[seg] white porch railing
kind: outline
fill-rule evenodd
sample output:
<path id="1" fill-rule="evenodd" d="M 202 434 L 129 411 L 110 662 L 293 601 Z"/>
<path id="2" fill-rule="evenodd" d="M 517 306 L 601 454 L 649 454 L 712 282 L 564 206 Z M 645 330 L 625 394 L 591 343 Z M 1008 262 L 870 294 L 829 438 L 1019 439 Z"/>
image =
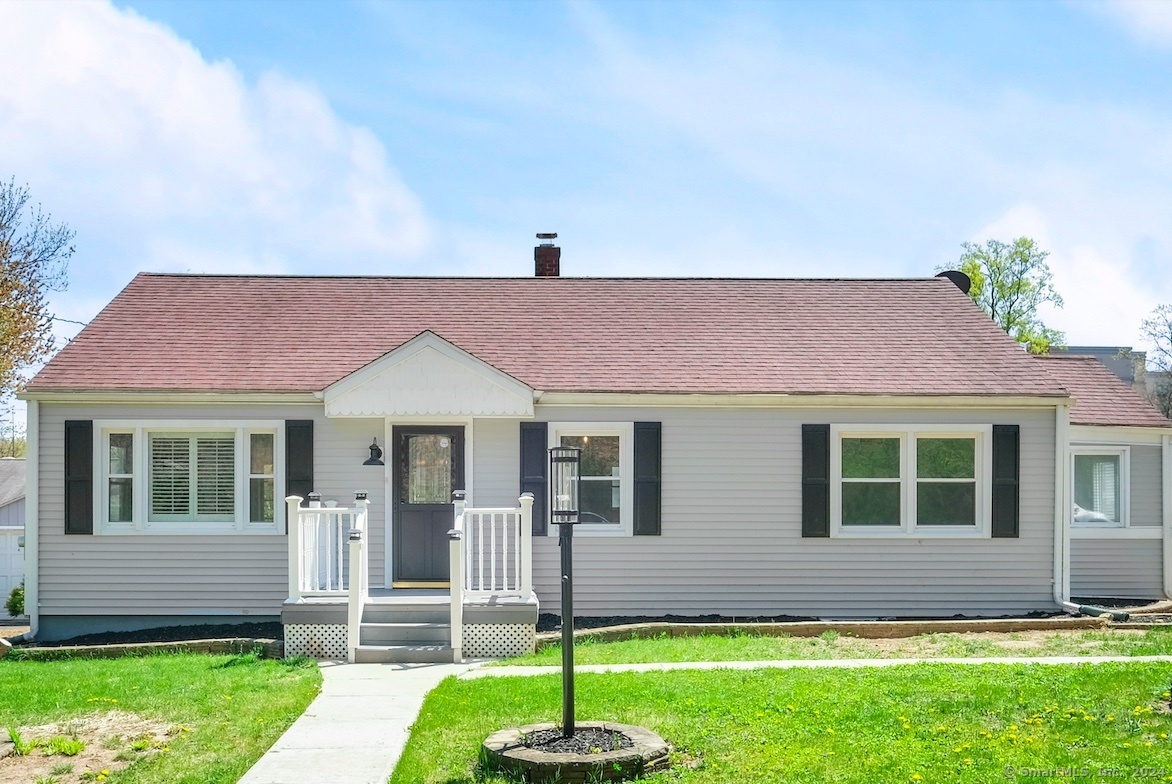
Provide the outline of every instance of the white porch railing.
<path id="1" fill-rule="evenodd" d="M 365 552 L 355 561 L 352 532 L 359 531 L 360 550 L 364 548 L 368 501 L 365 493 L 357 493 L 354 508 L 322 506 L 319 500 L 311 500 L 308 507 L 301 508 L 301 497 L 291 496 L 286 499 L 289 546 L 289 593 L 291 601 L 310 596 L 348 596 L 355 577 L 363 577 L 366 562 Z M 364 568 L 356 570 L 351 565 L 358 563 Z"/>
<path id="2" fill-rule="evenodd" d="M 532 494 L 521 495 L 518 508 L 480 508 L 466 507 L 462 493 L 455 493 L 455 525 L 449 534 L 452 647 L 455 661 L 462 661 L 462 615 L 464 602 L 482 600 L 494 597 L 516 597 L 527 601 L 532 591 Z"/>

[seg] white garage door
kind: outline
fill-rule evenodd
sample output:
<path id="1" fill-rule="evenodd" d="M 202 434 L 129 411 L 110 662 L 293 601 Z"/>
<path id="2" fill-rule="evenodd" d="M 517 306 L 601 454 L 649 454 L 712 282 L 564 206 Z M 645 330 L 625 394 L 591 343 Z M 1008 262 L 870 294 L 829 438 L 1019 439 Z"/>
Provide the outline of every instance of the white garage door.
<path id="1" fill-rule="evenodd" d="M 9 528 L 0 528 L 0 613 L 7 617 L 1 606 L 7 599 L 10 591 L 21 583 L 24 573 L 24 550 L 18 547 L 18 537 L 23 533 L 23 529 Z"/>

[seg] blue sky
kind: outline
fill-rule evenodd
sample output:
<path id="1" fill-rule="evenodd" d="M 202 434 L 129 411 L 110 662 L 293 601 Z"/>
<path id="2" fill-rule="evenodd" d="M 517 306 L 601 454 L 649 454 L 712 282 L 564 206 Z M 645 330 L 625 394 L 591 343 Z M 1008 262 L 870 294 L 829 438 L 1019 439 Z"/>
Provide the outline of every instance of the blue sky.
<path id="1" fill-rule="evenodd" d="M 1172 301 L 1172 2 L 492 3 L 0 2 L 0 27 L 9 29 L 0 64 L 0 175 L 29 185 L 35 199 L 78 231 L 71 287 L 53 300 L 64 317 L 87 321 L 138 271 L 530 275 L 536 231 L 559 231 L 564 275 L 897 277 L 926 275 L 958 258 L 961 242 L 1029 234 L 1046 247 L 1066 307 L 1049 317 L 1075 343 L 1140 344 L 1138 322 L 1158 304 Z"/>

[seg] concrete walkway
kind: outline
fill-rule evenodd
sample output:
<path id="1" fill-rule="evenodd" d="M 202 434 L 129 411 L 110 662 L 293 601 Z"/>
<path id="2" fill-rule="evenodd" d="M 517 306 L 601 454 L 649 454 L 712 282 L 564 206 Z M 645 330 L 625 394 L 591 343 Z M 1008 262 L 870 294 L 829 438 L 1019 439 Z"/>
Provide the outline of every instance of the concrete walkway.
<path id="1" fill-rule="evenodd" d="M 727 669 L 744 670 L 765 668 L 784 669 L 817 668 L 869 668 L 941 663 L 967 665 L 994 664 L 1026 664 L 1049 665 L 1094 664 L 1125 662 L 1157 662 L 1172 663 L 1172 656 L 1168 655 L 1150 656 L 1078 656 L 967 658 L 924 658 L 792 660 L 705 662 L 640 663 L 628 664 L 575 665 L 575 673 L 646 672 L 673 670 L 712 670 Z M 494 666 L 468 670 L 458 676 L 463 679 L 491 677 L 529 676 L 561 673 L 561 666 Z"/>
<path id="2" fill-rule="evenodd" d="M 385 784 L 401 754 L 426 694 L 448 675 L 459 675 L 475 665 L 434 664 L 350 664 L 322 662 L 323 683 L 321 693 L 269 751 L 239 780 L 239 784 Z"/>

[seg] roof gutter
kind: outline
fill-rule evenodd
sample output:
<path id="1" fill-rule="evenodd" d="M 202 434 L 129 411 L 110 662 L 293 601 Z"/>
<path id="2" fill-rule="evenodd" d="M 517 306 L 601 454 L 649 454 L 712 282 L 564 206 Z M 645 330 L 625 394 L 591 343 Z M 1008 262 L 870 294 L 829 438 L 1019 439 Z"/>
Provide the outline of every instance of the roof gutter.
<path id="1" fill-rule="evenodd" d="M 320 404 L 320 399 L 314 392 L 298 391 L 281 392 L 193 390 L 26 390 L 16 395 L 21 400 L 52 403 L 89 404 L 117 404 L 122 403 L 142 405 L 157 404 L 161 405 L 182 403 L 221 404 L 256 403 L 269 404 Z"/>
<path id="2" fill-rule="evenodd" d="M 1070 405 L 1074 400 L 1068 395 L 1009 396 L 949 395 L 858 395 L 759 393 L 732 394 L 616 392 L 563 392 L 544 391 L 539 400 L 543 406 L 612 406 L 637 407 L 757 407 L 892 408 L 991 409 L 1052 408 L 1058 405 Z"/>

